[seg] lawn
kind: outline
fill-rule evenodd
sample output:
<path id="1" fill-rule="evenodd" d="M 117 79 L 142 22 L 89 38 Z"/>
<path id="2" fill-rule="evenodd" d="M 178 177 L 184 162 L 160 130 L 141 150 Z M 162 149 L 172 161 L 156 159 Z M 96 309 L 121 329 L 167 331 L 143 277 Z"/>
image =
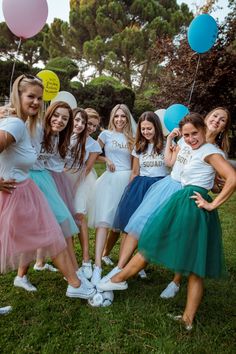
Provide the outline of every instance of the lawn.
<path id="1" fill-rule="evenodd" d="M 186 281 L 184 281 L 180 291 L 175 299 L 165 301 L 159 298 L 159 294 L 172 277 L 171 272 L 150 265 L 147 269 L 148 278 L 143 280 L 134 277 L 129 282 L 128 291 L 116 292 L 112 306 L 104 308 L 94 308 L 89 306 L 85 300 L 65 298 L 66 284 L 61 275 L 56 273 L 30 271 L 29 276 L 33 284 L 37 286 L 39 292 L 29 293 L 21 289 L 12 287 L 14 272 L 1 276 L 0 298 L 1 305 L 12 305 L 14 309 L 9 315 L 0 317 L 0 353 L 71 353 L 120 353 L 214 353 L 236 353 L 236 347 L 236 249 L 235 245 L 236 227 L 236 193 L 230 200 L 219 209 L 223 230 L 226 262 L 229 273 L 228 280 L 215 281 L 209 280 L 205 282 L 206 287 L 204 298 L 196 318 L 193 331 L 189 334 L 178 324 L 172 322 L 165 314 L 170 313 L 179 314 L 184 307 L 186 296 Z M 113 260 L 117 261 L 119 245 L 117 244 L 112 254 Z M 91 249 L 94 250 L 94 231 L 91 229 Z M 80 247 L 76 240 L 76 247 L 79 259 L 81 259 Z M 112 267 L 104 267 L 105 274 Z"/>

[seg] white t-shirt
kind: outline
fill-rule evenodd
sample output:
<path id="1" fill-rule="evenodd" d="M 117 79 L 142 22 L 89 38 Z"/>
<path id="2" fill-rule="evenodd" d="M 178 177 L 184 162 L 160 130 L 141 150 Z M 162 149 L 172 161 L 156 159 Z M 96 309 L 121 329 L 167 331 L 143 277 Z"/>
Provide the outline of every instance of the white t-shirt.
<path id="1" fill-rule="evenodd" d="M 12 135 L 16 141 L 6 149 L 0 153 L 0 177 L 1 177 L 7 180 L 10 179 L 14 179 L 18 182 L 22 182 L 29 177 L 29 170 L 36 160 L 37 156 L 34 148 L 32 147 L 28 131 L 26 127 L 24 122 L 19 118 L 13 117 L 8 117 L 0 120 L 0 130 L 5 131 Z"/>
<path id="2" fill-rule="evenodd" d="M 37 153 L 37 160 L 36 162 L 31 169 L 34 170 L 43 170 L 47 168 L 50 169 L 60 172 L 61 167 L 61 163 L 63 165 L 62 169 L 62 171 L 64 166 L 64 162 L 61 158 L 58 151 L 59 136 L 58 135 L 54 135 L 52 136 L 52 140 L 51 147 L 49 151 L 46 151 L 43 141 L 44 133 L 43 127 L 41 125 L 37 125 L 36 132 L 36 134 L 31 138 L 31 142 Z M 48 160 L 51 159 L 51 161 Z"/>
<path id="3" fill-rule="evenodd" d="M 153 150 L 153 144 L 148 144 L 148 147 L 146 152 L 139 154 L 137 154 L 135 150 L 132 151 L 132 155 L 137 158 L 139 159 L 140 172 L 139 175 L 142 176 L 154 177 L 163 176 L 163 177 L 167 175 L 168 174 L 168 170 L 166 166 L 165 167 L 164 154 L 164 150 L 160 153 L 154 153 Z"/>
<path id="4" fill-rule="evenodd" d="M 224 152 L 219 149 L 219 148 L 212 144 L 207 143 L 203 145 L 198 149 L 194 150 L 193 149 L 191 154 L 191 158 L 188 164 L 184 168 L 181 178 L 181 182 L 183 186 L 188 185 L 195 185 L 209 190 L 213 188 L 215 176 L 215 171 L 213 167 L 204 160 L 207 156 L 214 154 L 219 154 L 225 157 Z"/>
<path id="5" fill-rule="evenodd" d="M 127 139 L 124 134 L 119 132 L 107 130 L 103 130 L 100 134 L 98 138 L 104 143 L 105 156 L 113 162 L 117 171 L 127 171 L 131 169 L 131 154 L 128 148 L 128 143 Z"/>
<path id="6" fill-rule="evenodd" d="M 171 177 L 175 180 L 179 182 L 181 181 L 181 176 L 185 165 L 189 162 L 191 155 L 192 150 L 190 146 L 187 144 L 185 142 L 183 138 L 181 138 L 178 142 L 178 144 L 180 148 L 180 150 L 177 155 L 176 160 L 173 166 L 171 174 Z"/>

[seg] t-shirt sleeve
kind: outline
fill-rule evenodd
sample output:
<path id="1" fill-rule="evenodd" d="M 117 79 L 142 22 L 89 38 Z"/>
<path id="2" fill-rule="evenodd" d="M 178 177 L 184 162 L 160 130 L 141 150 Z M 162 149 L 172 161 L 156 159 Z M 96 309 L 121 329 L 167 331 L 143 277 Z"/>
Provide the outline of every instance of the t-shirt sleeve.
<path id="1" fill-rule="evenodd" d="M 98 154 L 102 153 L 102 150 L 100 145 L 95 139 L 88 147 L 86 150 L 90 153 L 100 153 Z"/>
<path id="2" fill-rule="evenodd" d="M 108 131 L 105 130 L 103 131 L 99 134 L 98 139 L 100 139 L 105 145 L 107 141 L 107 139 Z"/>
<path id="3" fill-rule="evenodd" d="M 131 155 L 137 158 L 141 157 L 140 156 L 140 155 L 137 154 L 135 149 L 133 149 Z"/>
<path id="4" fill-rule="evenodd" d="M 206 157 L 211 155 L 214 154 L 220 154 L 221 156 L 225 158 L 225 156 L 224 152 L 220 149 L 212 145 L 210 146 L 208 145 L 203 152 L 202 156 L 202 160 L 205 160 Z"/>
<path id="5" fill-rule="evenodd" d="M 15 117 L 8 117 L 8 118 L 0 120 L 0 130 L 6 131 L 7 132 L 13 136 L 17 144 L 20 140 L 24 135 L 25 131 L 25 128 L 26 130 L 24 122 L 20 119 Z"/>

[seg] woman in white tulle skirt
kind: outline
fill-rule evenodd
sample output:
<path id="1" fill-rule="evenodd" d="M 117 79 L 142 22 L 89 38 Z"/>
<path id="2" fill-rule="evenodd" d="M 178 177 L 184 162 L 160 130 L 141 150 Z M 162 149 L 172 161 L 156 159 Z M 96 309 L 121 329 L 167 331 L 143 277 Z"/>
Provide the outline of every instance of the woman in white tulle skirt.
<path id="1" fill-rule="evenodd" d="M 105 161 L 108 169 L 97 179 L 95 186 L 95 196 L 93 206 L 93 222 L 90 221 L 90 225 L 96 227 L 96 238 L 95 259 L 95 263 L 91 282 L 95 285 L 100 281 L 102 272 L 101 263 L 102 254 L 106 240 L 107 235 L 109 228 L 112 228 L 117 207 L 125 188 L 129 182 L 131 171 L 131 153 L 134 141 L 131 126 L 131 115 L 127 106 L 123 104 L 118 104 L 113 109 L 111 113 L 108 129 L 101 132 L 98 138 L 98 142 L 105 152 Z"/>

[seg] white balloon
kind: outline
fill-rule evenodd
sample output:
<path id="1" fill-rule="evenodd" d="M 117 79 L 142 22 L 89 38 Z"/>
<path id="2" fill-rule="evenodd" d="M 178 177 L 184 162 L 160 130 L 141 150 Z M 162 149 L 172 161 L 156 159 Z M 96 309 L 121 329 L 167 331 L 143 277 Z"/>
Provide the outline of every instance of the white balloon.
<path id="1" fill-rule="evenodd" d="M 77 107 L 77 102 L 74 96 L 70 93 L 66 91 L 60 91 L 57 95 L 56 97 L 51 100 L 51 104 L 55 102 L 61 101 L 65 102 L 73 109 Z"/>
<path id="2" fill-rule="evenodd" d="M 155 114 L 157 114 L 160 120 L 162 127 L 162 129 L 164 136 L 167 136 L 170 132 L 166 127 L 164 123 L 164 118 L 166 110 L 167 109 L 159 109 L 155 111 Z"/>

